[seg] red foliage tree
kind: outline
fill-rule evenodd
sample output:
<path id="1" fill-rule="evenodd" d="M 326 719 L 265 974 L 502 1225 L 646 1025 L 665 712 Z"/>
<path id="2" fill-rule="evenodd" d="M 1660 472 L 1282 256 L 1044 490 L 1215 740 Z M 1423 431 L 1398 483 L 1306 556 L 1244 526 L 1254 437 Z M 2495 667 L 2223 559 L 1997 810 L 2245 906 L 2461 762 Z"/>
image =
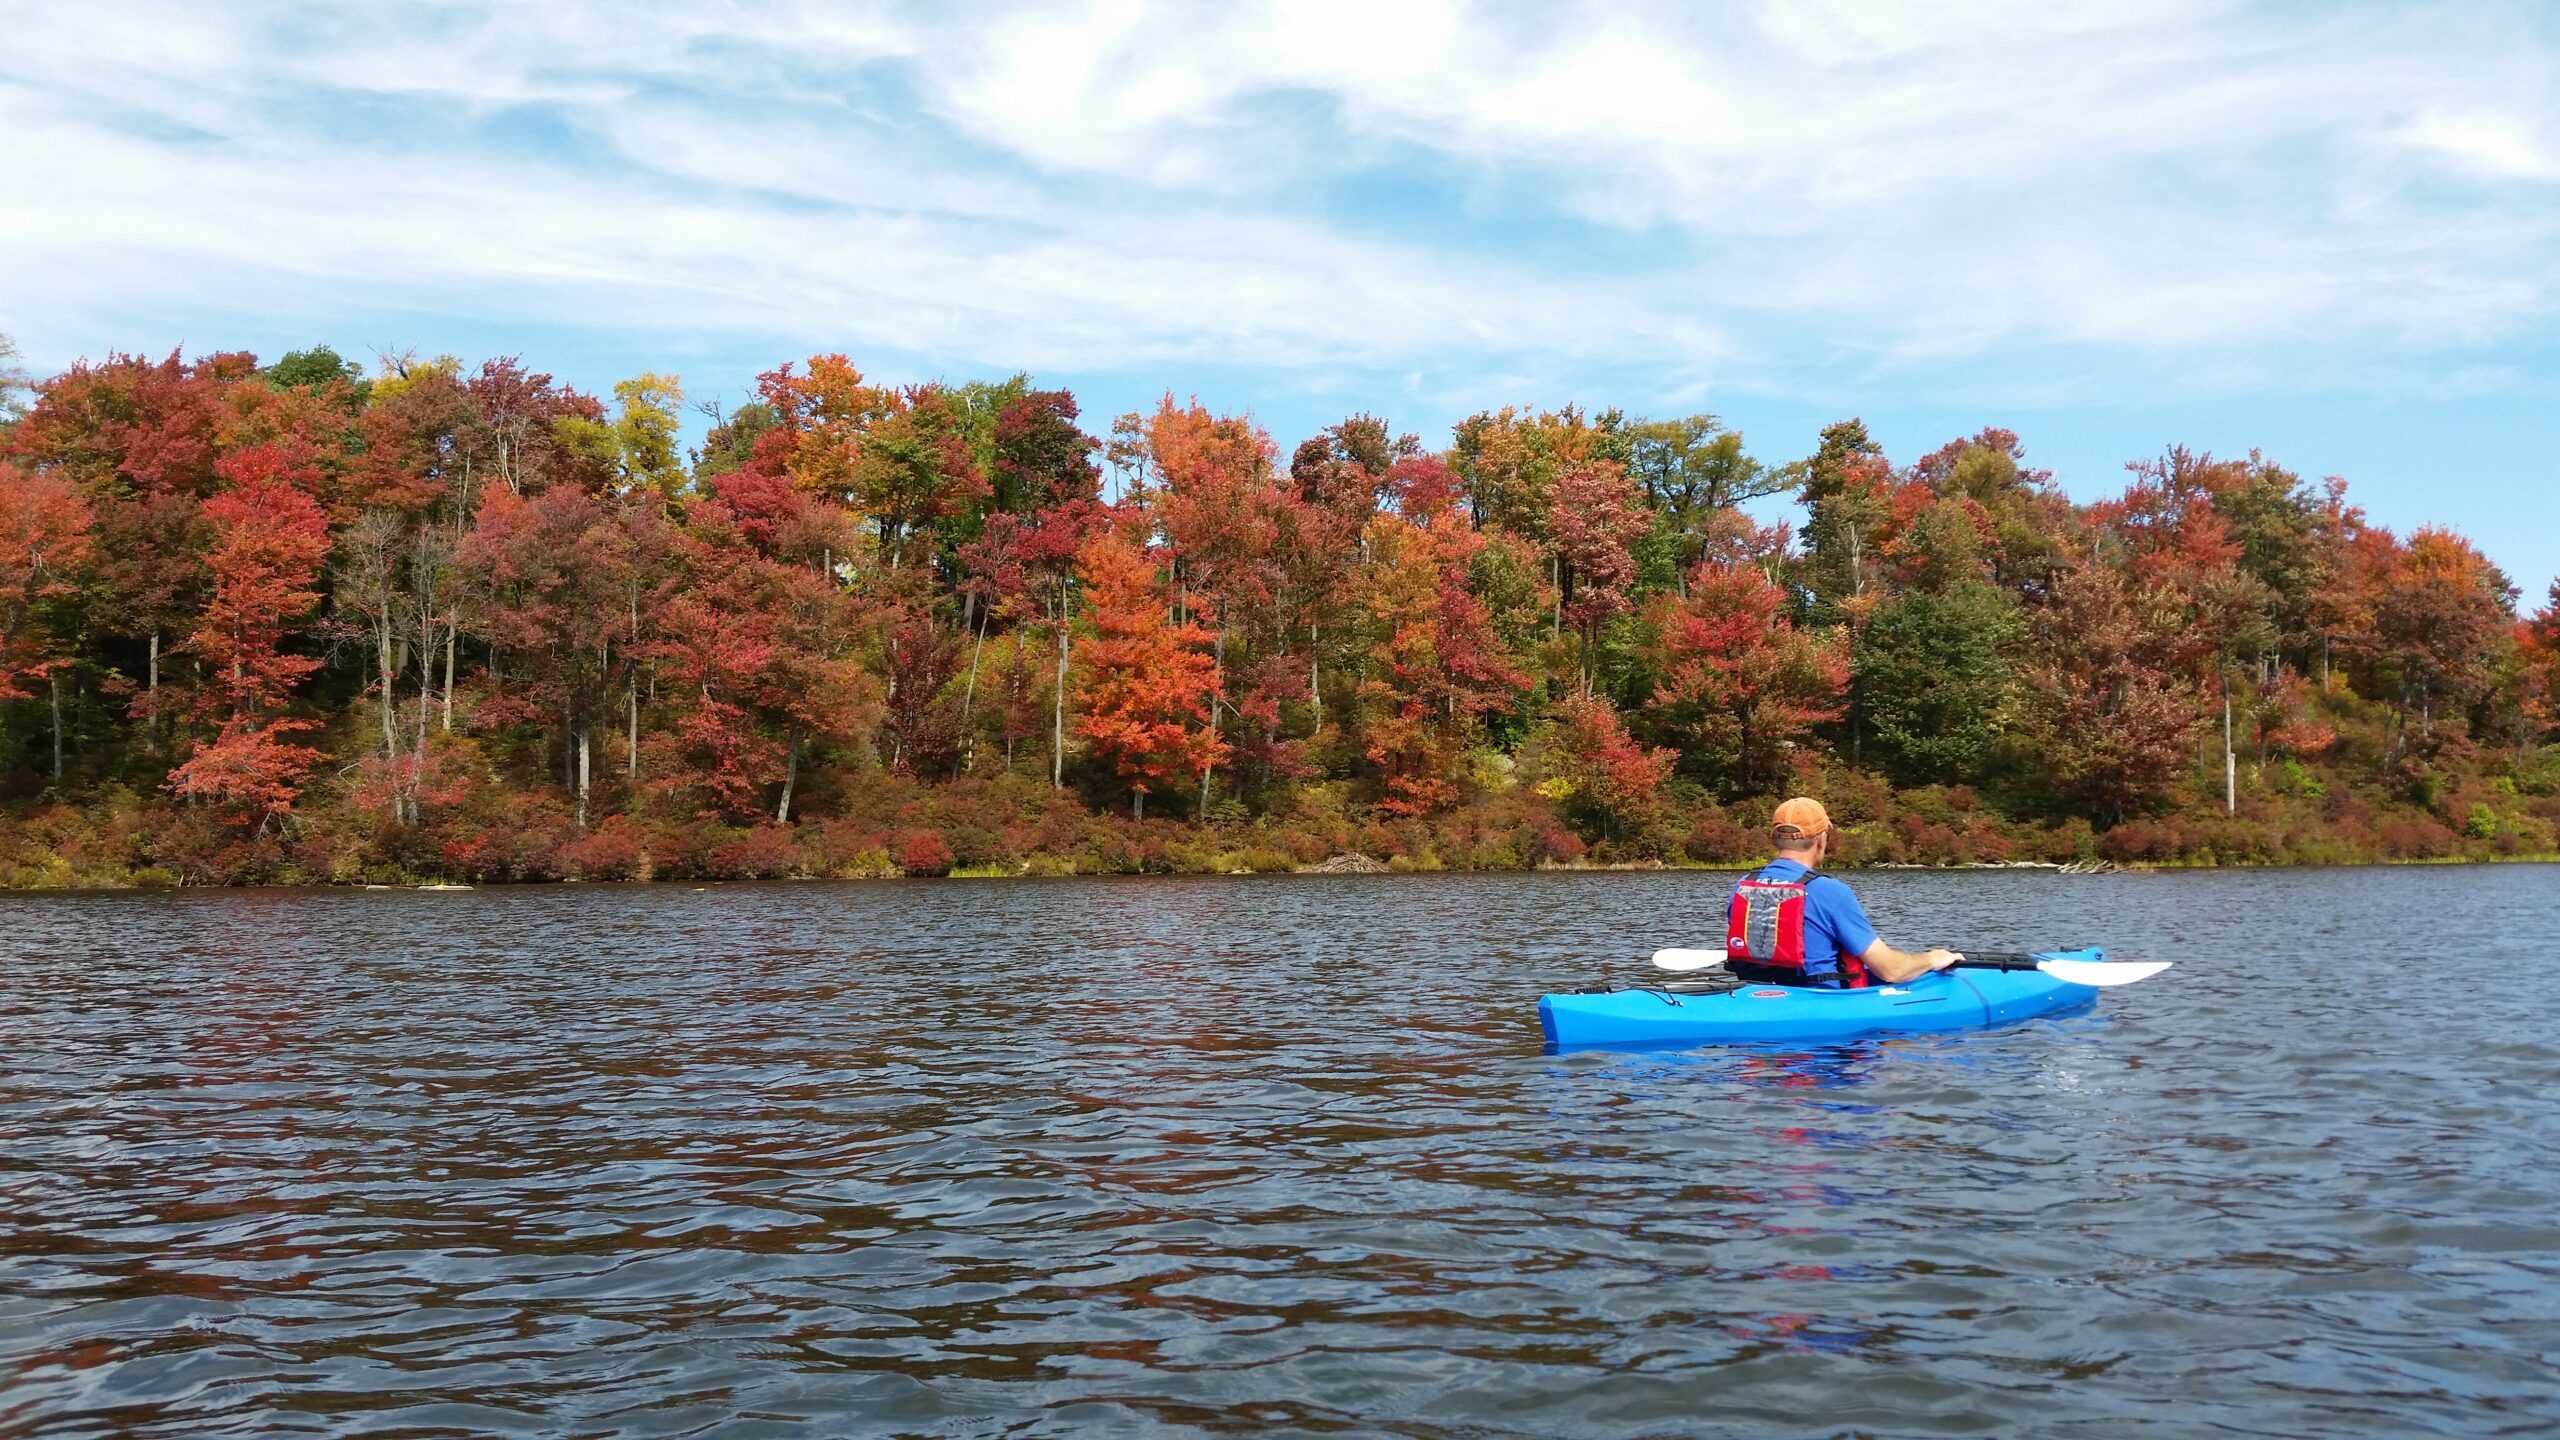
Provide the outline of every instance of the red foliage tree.
<path id="1" fill-rule="evenodd" d="M 214 354 L 189 363 L 174 352 L 159 362 L 115 354 L 102 364 L 81 363 L 39 387 L 38 403 L 7 437 L 8 451 L 31 465 L 61 472 L 94 498 L 205 492 L 215 487 L 217 464 L 235 426 L 229 391 L 255 375 L 255 357 L 236 353 Z"/>
<path id="2" fill-rule="evenodd" d="M 1055 645 L 1055 667 L 1050 686 L 1051 783 L 1063 786 L 1071 636 L 1078 558 L 1087 539 L 1109 521 L 1100 499 L 1101 476 L 1094 458 L 1100 444 L 1076 426 L 1078 411 L 1070 393 L 1033 391 L 1007 405 L 995 425 L 995 469 L 1006 490 L 1030 511 L 1018 520 L 1011 512 L 990 516 L 982 542 L 989 550 L 977 563 L 989 571 L 1019 574 L 1022 598 L 1033 607 L 1033 621 Z M 1009 680 L 1008 706 L 1019 700 L 1019 680 Z M 1014 740 L 1025 737 L 1008 729 L 1008 758 Z M 1008 728 L 1019 714 L 1009 708 Z"/>
<path id="3" fill-rule="evenodd" d="M 2165 582 L 2138 590 L 2112 568 L 2092 563 L 2068 574 L 2056 586 L 2055 603 L 2037 614 L 2038 657 L 2023 671 L 2024 691 L 2046 770 L 2061 789 L 2078 800 L 2101 829 L 2160 798 L 2189 763 L 2190 746 L 2208 703 L 2182 665 L 2190 645 L 2182 630 L 2183 604 Z"/>
<path id="4" fill-rule="evenodd" d="M 67 480 L 49 474 L 28 475 L 0 461 L 0 701 L 30 695 L 29 682 L 43 680 L 51 703 L 52 781 L 62 782 L 64 745 L 60 672 L 76 661 L 76 635 L 67 634 L 60 611 L 81 589 L 74 575 L 90 560 L 93 518 L 89 505 Z"/>
<path id="5" fill-rule="evenodd" d="M 1786 615 L 1787 597 L 1757 562 L 1706 560 L 1692 570 L 1684 597 L 1663 596 L 1655 608 L 1658 685 L 1653 707 L 1656 720 L 1681 738 L 1684 752 L 1717 768 L 1740 791 L 1772 789 L 1783 780 L 1785 754 L 1818 724 L 1844 715 L 1850 674 L 1846 631 L 1800 631 Z"/>
<path id="6" fill-rule="evenodd" d="M 515 357 L 487 360 L 463 386 L 478 417 L 467 433 L 465 457 L 475 471 L 493 475 L 510 491 L 538 491 L 563 482 L 597 490 L 611 483 L 609 472 L 564 440 L 562 420 L 601 422 L 605 411 L 598 401 L 557 383 L 551 375 L 528 371 Z"/>
<path id="7" fill-rule="evenodd" d="M 187 799 L 209 801 L 258 818 L 261 829 L 290 810 L 300 793 L 300 778 L 321 752 L 281 737 L 316 728 L 316 722 L 279 713 L 295 687 L 322 663 L 313 656 L 288 653 L 283 646 L 295 622 L 308 615 L 321 596 L 315 583 L 329 547 L 326 513 L 303 487 L 317 478 L 306 457 L 278 444 L 238 452 L 222 461 L 222 474 L 236 486 L 205 502 L 204 518 L 213 540 L 207 561 L 212 578 L 212 597 L 187 645 L 204 665 L 203 718 L 219 720 L 219 733 L 170 774 L 170 787 Z"/>
<path id="8" fill-rule="evenodd" d="M 2273 591 L 2237 566 L 2243 547 L 2216 503 L 2217 496 L 2250 480 L 2249 464 L 2173 447 L 2162 458 L 2128 466 L 2134 477 L 2120 498 L 2092 504 L 2089 517 L 2122 548 L 2121 556 L 2111 556 L 2136 591 L 2172 591 L 2185 601 L 2187 613 L 2174 631 L 2185 640 L 2178 667 L 2203 670 L 2213 663 L 2271 653 L 2280 639 L 2270 617 L 2278 600 Z"/>
<path id="9" fill-rule="evenodd" d="M 598 728 L 609 723 L 624 670 L 638 659 L 631 617 L 636 537 L 611 503 L 571 486 L 555 486 L 530 495 L 499 488 L 485 496 L 457 562 L 474 595 L 470 623 L 501 663 L 476 719 L 481 726 L 555 727 L 560 743 L 554 775 L 574 798 L 576 821 L 583 828 L 589 819 Z M 654 517 L 654 509 L 643 505 L 636 513 Z"/>
<path id="10" fill-rule="evenodd" d="M 2560 580 L 2552 582 L 2547 601 L 2532 617 L 2517 623 L 2520 710 L 2529 735 L 2542 735 L 2560 728 Z"/>
<path id="11" fill-rule="evenodd" d="M 1678 759 L 1675 751 L 1642 746 L 1627 730 L 1620 716 L 1604 696 L 1575 694 L 1558 704 L 1547 764 L 1549 776 L 1540 788 L 1601 833 L 1616 839 L 1657 813 L 1660 789 Z"/>
<path id="12" fill-rule="evenodd" d="M 2396 670 L 2405 692 L 2460 703 L 2482 692 L 2512 621 L 2512 593 L 2502 575 L 2462 536 L 2431 526 L 2414 532 L 2395 558 L 2389 579 L 2387 602 L 2377 606 L 2372 636 L 2379 655 Z"/>
<path id="13" fill-rule="evenodd" d="M 220 353 L 187 362 L 176 352 L 157 362 L 118 355 L 97 366 L 84 362 L 41 386 L 37 405 L 7 436 L 9 450 L 31 466 L 74 482 L 95 510 L 98 543 L 93 558 L 99 583 L 87 618 L 104 634 L 131 638 L 143 646 L 144 688 L 131 710 L 144 724 L 145 749 L 157 749 L 162 714 L 175 708 L 161 692 L 164 642 L 189 628 L 204 594 L 203 537 L 197 518 L 201 500 L 220 484 L 215 469 L 236 428 L 229 394 L 257 374 L 254 356 Z"/>
<path id="14" fill-rule="evenodd" d="M 2512 592 L 2505 579 L 2466 539 L 2449 531 L 2432 527 L 2419 529 L 2398 549 L 2382 578 L 2386 592 L 2372 604 L 2370 626 L 2359 645 L 2381 668 L 2384 683 L 2393 687 L 2400 720 L 2391 745 L 2394 762 L 2403 749 L 2413 710 L 2422 726 L 2432 729 L 2440 706 L 2459 709 L 2485 693 L 2513 633 Z"/>
<path id="15" fill-rule="evenodd" d="M 1631 547 L 1649 530 L 1651 519 L 1639 488 L 1615 461 L 1595 460 L 1571 467 L 1556 477 L 1547 523 L 1563 568 L 1562 623 L 1572 626 L 1581 636 L 1581 684 L 1586 695 L 1594 682 L 1597 639 L 1601 624 L 1631 607 L 1629 588 L 1637 572 Z"/>
<path id="16" fill-rule="evenodd" d="M 771 812 L 777 823 L 790 820 L 806 747 L 815 739 L 861 745 L 879 720 L 882 704 L 878 685 L 856 657 L 866 618 L 819 557 L 840 553 L 849 535 L 842 510 L 786 495 L 779 509 L 768 508 L 752 474 L 716 480 L 713 493 L 687 503 L 677 553 L 684 581 L 664 602 L 658 636 L 647 647 L 672 692 L 673 727 L 662 739 L 669 757 L 656 782 L 663 791 L 697 797 L 701 811 L 744 819 L 765 811 L 767 786 L 777 786 Z"/>

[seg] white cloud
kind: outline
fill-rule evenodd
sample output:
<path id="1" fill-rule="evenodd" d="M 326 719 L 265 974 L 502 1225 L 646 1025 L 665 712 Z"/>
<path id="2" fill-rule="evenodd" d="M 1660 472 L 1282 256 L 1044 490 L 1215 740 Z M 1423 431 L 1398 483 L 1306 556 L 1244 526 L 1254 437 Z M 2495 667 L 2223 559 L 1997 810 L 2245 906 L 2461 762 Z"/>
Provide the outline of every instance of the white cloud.
<path id="1" fill-rule="evenodd" d="M 2552 137 L 2560 127 L 2546 123 L 2539 134 L 2522 118 L 2510 115 L 2429 113 L 2419 117 L 2398 134 L 2403 143 L 2420 150 L 2435 152 L 2490 177 L 2535 180 L 2560 180 L 2560 141 Z"/>
<path id="2" fill-rule="evenodd" d="M 809 345 L 891 345 L 964 359 L 1055 368 L 1128 365 L 1180 356 L 1281 366 L 1374 362 L 1457 343 L 1564 352 L 1598 337 L 1646 336 L 1651 345 L 1703 345 L 1695 322 L 1654 316 L 1602 291 L 1436 260 L 1291 221 L 1184 214 L 1151 217 L 1137 234 L 1108 212 L 1029 214 L 1021 199 L 912 176 L 835 198 L 860 203 L 801 209 L 696 197 L 645 177 L 566 174 L 535 159 L 461 155 L 441 164 L 391 164 L 267 131 L 208 150 L 165 145 L 89 124 L 80 117 L 12 107 L 5 117 L 29 155 L 14 182 L 48 198 L 0 225 L 0 245 L 46 271 L 41 303 L 56 326 L 151 299 L 181 307 L 357 307 L 376 291 L 469 302 L 555 323 L 758 332 Z M 717 169 L 718 156 L 690 155 L 686 173 Z M 1483 298 L 1508 297 L 1489 327 Z M 951 200 L 912 210 L 880 201 Z M 861 160 L 829 174 L 857 181 Z"/>
<path id="3" fill-rule="evenodd" d="M 96 317 L 267 304 L 503 315 L 609 331 L 723 330 L 798 342 L 924 350 L 971 364 L 1130 368 L 1172 362 L 1445 371 L 1452 355 L 1487 379 L 1645 366 L 1675 392 L 1713 372 L 1780 389 L 1838 365 L 1917 369 L 2049 349 L 2120 353 L 2147 384 L 2250 357 L 2299 381 L 2336 357 L 2478 349 L 2549 330 L 2560 301 L 2556 58 L 2521 8 L 2259 10 L 2215 0 L 2153 0 L 2096 11 L 2015 0 L 1567 8 L 1290 2 L 1193 8 L 1097 0 L 960 15 L 930 6 L 747 8 L 605 3 L 320 12 L 262 5 L 45 8 L 29 14 L 0 63 L 0 127 L 17 159 L 0 177 L 0 320 L 55 348 L 114 344 Z"/>

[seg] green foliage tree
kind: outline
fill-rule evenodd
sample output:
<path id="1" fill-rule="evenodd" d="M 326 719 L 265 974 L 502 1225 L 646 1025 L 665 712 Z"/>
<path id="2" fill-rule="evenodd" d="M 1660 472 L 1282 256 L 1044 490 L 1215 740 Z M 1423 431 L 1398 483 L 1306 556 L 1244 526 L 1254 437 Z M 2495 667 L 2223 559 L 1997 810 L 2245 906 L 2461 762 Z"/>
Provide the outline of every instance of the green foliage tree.
<path id="1" fill-rule="evenodd" d="M 773 405 L 754 401 L 717 417 L 693 455 L 693 476 L 697 484 L 736 471 L 750 462 L 759 438 L 781 426 L 781 415 Z"/>
<path id="2" fill-rule="evenodd" d="M 1753 500 L 1784 492 L 1799 482 L 1791 469 L 1769 467 L 1746 453 L 1741 432 L 1724 429 L 1718 416 L 1702 413 L 1668 420 L 1639 419 L 1627 428 L 1629 474 L 1643 486 L 1647 499 L 1660 518 L 1657 526 L 1667 540 L 1667 561 L 1679 584 L 1706 551 L 1713 518 Z"/>
<path id="3" fill-rule="evenodd" d="M 1944 502 L 1962 506 L 1977 532 L 1978 557 L 1993 582 L 2039 599 L 2070 552 L 2072 523 L 2069 502 L 2053 485 L 2051 473 L 2026 465 L 2023 447 L 2014 432 L 1991 427 L 1972 437 L 1951 443 L 1914 464 L 1911 474 Z"/>
<path id="4" fill-rule="evenodd" d="M 360 364 L 342 357 L 330 347 L 323 345 L 288 353 L 261 372 L 269 383 L 281 389 L 307 388 L 319 390 L 342 385 L 353 406 L 360 406 L 367 401 L 371 387 Z"/>
<path id="5" fill-rule="evenodd" d="M 1853 655 L 1852 718 L 1870 738 L 1889 772 L 1904 784 L 1965 783 L 1982 778 L 1992 754 L 2012 691 L 2018 652 L 2026 637 L 2026 621 L 2013 597 L 1984 581 L 1968 578 L 1936 591 L 1916 591 L 1881 603 L 1858 634 Z"/>
<path id="6" fill-rule="evenodd" d="M 23 355 L 17 343 L 5 333 L 0 333 L 0 439 L 5 439 L 7 428 L 25 414 L 25 400 L 32 388 L 32 380 L 22 365 Z"/>
<path id="7" fill-rule="evenodd" d="M 618 409 L 610 420 L 580 416 L 565 417 L 557 423 L 563 443 L 611 468 L 618 477 L 618 488 L 626 492 L 649 492 L 671 501 L 683 492 L 688 476 L 677 450 L 684 396 L 679 377 L 646 372 L 613 386 Z"/>
<path id="8" fill-rule="evenodd" d="M 1890 466 L 1860 420 L 1852 419 L 1824 427 L 1816 452 L 1799 466 L 1799 500 L 1806 508 L 1804 579 L 1818 619 L 1860 625 L 1875 602 L 1883 533 L 1893 481 Z"/>

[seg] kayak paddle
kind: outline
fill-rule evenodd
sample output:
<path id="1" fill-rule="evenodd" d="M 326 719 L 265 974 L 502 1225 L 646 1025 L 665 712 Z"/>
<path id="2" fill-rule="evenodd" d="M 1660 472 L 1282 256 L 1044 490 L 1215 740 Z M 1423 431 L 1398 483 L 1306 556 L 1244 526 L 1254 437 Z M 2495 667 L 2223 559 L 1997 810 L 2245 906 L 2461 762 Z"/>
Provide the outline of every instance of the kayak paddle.
<path id="1" fill-rule="evenodd" d="M 1958 967 L 2040 971 L 2067 982 L 2102 988 L 2133 983 L 2158 974 L 2172 967 L 2173 961 L 2095 961 L 2041 957 L 2029 954 L 1988 952 L 1978 955 L 1965 951 L 1966 958 L 1958 962 Z"/>
<path id="2" fill-rule="evenodd" d="M 2044 958 L 2022 953 L 1985 952 L 1980 954 L 1968 953 L 1958 967 L 2040 971 L 2067 982 L 2101 988 L 2134 983 L 2170 969 L 2174 961 L 2118 962 Z M 1666 949 L 1655 952 L 1651 960 L 1660 969 L 1680 973 L 1720 968 L 1726 963 L 1726 952 L 1719 949 Z"/>

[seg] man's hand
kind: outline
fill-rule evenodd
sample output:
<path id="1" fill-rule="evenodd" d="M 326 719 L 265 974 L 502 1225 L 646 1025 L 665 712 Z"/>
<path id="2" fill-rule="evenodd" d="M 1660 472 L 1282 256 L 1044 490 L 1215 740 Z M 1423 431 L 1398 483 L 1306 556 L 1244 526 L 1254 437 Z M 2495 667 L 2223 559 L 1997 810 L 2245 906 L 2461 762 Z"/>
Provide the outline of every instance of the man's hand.
<path id="1" fill-rule="evenodd" d="M 1925 963 L 1928 970 L 1941 970 L 1953 965 L 1964 958 L 1961 952 L 1941 948 L 1924 951 L 1919 958 Z"/>

